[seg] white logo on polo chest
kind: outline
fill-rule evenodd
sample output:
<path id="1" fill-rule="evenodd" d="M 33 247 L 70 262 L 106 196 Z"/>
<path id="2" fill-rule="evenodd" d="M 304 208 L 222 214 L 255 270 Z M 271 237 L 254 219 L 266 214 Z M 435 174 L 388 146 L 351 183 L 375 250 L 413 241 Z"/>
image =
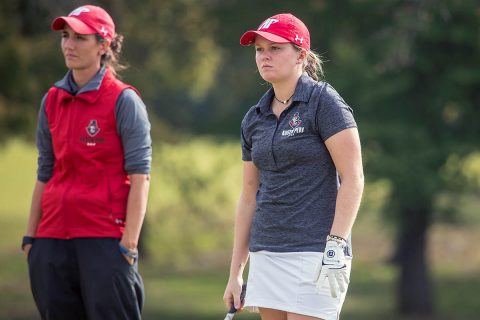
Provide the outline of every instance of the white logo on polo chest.
<path id="1" fill-rule="evenodd" d="M 300 126 L 302 124 L 302 120 L 300 118 L 299 112 L 295 112 L 292 118 L 289 122 L 289 124 L 292 129 L 288 130 L 283 130 L 282 132 L 282 136 L 294 136 L 295 134 L 299 134 L 304 132 L 305 128 L 306 127 Z"/>

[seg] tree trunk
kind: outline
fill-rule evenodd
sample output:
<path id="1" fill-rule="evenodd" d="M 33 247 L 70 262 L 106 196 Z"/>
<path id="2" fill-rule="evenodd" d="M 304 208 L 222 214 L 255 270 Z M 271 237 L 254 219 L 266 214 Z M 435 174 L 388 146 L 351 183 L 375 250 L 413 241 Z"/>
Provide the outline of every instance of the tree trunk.
<path id="1" fill-rule="evenodd" d="M 431 221 L 431 206 L 427 205 L 413 208 L 401 208 L 401 226 L 397 244 L 397 251 L 394 260 L 400 268 L 400 274 L 398 286 L 398 301 L 399 313 L 406 315 L 420 315 L 425 316 L 432 315 L 434 311 L 432 292 L 432 287 L 426 260 L 426 256 L 427 230 Z"/>

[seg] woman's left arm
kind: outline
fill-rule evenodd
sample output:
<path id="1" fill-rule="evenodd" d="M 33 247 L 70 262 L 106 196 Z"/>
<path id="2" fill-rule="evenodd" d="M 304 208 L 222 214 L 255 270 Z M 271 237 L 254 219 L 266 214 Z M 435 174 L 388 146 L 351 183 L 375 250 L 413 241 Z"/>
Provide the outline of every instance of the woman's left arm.
<path id="1" fill-rule="evenodd" d="M 130 179 L 130 191 L 128 196 L 126 213 L 125 230 L 120 243 L 125 247 L 135 253 L 138 243 L 140 234 L 146 211 L 150 181 L 150 176 L 152 156 L 152 141 L 150 135 L 150 124 L 145 104 L 134 90 L 127 89 L 122 92 L 117 102 L 116 113 L 117 129 L 121 137 L 124 150 L 125 170 L 128 174 Z M 125 255 L 126 259 L 133 265 L 134 259 Z"/>
<path id="2" fill-rule="evenodd" d="M 121 240 L 122 245 L 129 249 L 136 249 L 137 247 L 141 229 L 144 219 L 146 211 L 150 181 L 150 176 L 146 174 L 130 174 L 130 190 L 128 198 L 127 207 L 125 230 Z M 126 257 L 132 264 L 134 259 Z"/>
<path id="3" fill-rule="evenodd" d="M 332 228 L 330 234 L 338 236 L 345 239 L 350 235 L 360 204 L 364 186 L 364 180 L 360 140 L 357 128 L 349 128 L 336 133 L 325 141 L 326 146 L 331 156 L 337 171 L 340 177 L 341 184 L 337 194 L 335 214 Z"/>

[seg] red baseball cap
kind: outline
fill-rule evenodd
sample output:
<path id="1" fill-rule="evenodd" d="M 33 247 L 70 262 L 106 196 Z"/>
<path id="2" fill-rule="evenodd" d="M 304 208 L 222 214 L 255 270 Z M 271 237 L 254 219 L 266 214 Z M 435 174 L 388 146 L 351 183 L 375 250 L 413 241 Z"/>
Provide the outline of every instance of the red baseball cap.
<path id="1" fill-rule="evenodd" d="M 310 47 L 310 37 L 308 29 L 302 21 L 290 13 L 284 13 L 275 15 L 263 21 L 257 29 L 258 30 L 251 30 L 244 33 L 240 39 L 240 44 L 245 46 L 254 44 L 255 38 L 258 34 L 270 41 L 278 43 L 286 43 L 290 42 L 309 51 Z"/>
<path id="2" fill-rule="evenodd" d="M 65 24 L 68 24 L 77 34 L 98 34 L 107 40 L 111 41 L 115 35 L 115 26 L 113 21 L 109 14 L 105 10 L 100 7 L 91 5 L 85 5 L 74 10 L 67 16 L 58 17 L 52 22 L 51 28 L 56 31 L 64 29 Z"/>

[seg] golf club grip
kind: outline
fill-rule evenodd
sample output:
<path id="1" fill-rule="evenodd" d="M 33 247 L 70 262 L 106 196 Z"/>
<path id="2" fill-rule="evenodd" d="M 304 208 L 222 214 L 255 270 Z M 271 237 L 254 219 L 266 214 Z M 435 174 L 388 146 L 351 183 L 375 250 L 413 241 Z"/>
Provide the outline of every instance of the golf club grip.
<path id="1" fill-rule="evenodd" d="M 243 284 L 242 287 L 241 295 L 240 296 L 241 304 L 243 304 L 246 292 L 246 284 Z M 229 311 L 227 312 L 231 313 L 235 313 L 237 310 L 234 305 L 235 304 L 232 304 Z"/>

